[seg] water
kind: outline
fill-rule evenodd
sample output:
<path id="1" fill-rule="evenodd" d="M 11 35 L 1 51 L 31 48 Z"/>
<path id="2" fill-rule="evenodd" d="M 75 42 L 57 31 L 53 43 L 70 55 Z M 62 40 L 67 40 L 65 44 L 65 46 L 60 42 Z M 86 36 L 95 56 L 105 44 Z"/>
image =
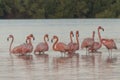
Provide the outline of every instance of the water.
<path id="1" fill-rule="evenodd" d="M 42 20 L 36 19 L 38 20 L 0 20 L 0 61 L 0 80 L 119 80 L 120 76 L 120 47 L 120 37 L 119 39 L 120 30 L 119 26 L 120 24 L 120 20 L 118 19 L 46 19 L 40 19 Z M 113 50 L 113 56 L 114 57 L 110 58 L 107 50 L 103 45 L 102 48 L 98 51 L 101 51 L 101 53 L 90 54 L 86 56 L 85 50 L 81 50 L 77 51 L 75 55 L 71 57 L 61 57 L 61 56 L 60 52 L 56 52 L 52 50 L 52 43 L 49 41 L 50 50 L 45 54 L 39 55 L 34 55 L 32 52 L 30 56 L 24 56 L 10 55 L 9 52 L 9 46 L 10 42 L 7 42 L 7 38 L 9 34 L 13 34 L 15 38 L 14 42 L 13 47 L 23 43 L 25 42 L 25 37 L 29 34 L 33 33 L 35 37 L 35 41 L 33 41 L 33 45 L 36 46 L 36 44 L 43 41 L 43 37 L 45 33 L 49 34 L 50 40 L 54 34 L 55 35 L 59 36 L 59 40 L 66 43 L 69 43 L 69 33 L 72 29 L 74 32 L 78 29 L 80 33 L 79 40 L 81 44 L 82 40 L 86 37 L 90 37 L 92 35 L 92 31 L 96 30 L 95 40 L 98 41 L 97 30 L 98 25 L 104 27 L 105 31 L 103 33 L 101 30 L 101 36 L 105 38 L 111 38 L 115 39 L 116 45 L 117 43 L 118 50 Z"/>

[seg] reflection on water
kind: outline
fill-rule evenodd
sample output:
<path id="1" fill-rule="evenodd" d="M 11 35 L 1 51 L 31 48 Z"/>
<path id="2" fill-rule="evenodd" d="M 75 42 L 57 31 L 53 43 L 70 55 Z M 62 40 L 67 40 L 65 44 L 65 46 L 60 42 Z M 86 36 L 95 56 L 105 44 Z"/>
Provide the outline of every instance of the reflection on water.
<path id="1" fill-rule="evenodd" d="M 71 57 L 72 56 L 68 57 L 70 56 L 66 57 L 53 57 L 53 67 L 54 65 L 53 69 L 66 68 L 71 68 L 71 69 L 75 67 L 78 67 L 79 65 L 79 54 L 75 54 Z"/>
<path id="2" fill-rule="evenodd" d="M 35 56 L 37 59 L 38 60 L 43 61 L 43 63 L 48 63 L 49 61 L 49 55 L 47 54 L 35 54 Z"/>
<path id="3" fill-rule="evenodd" d="M 0 79 L 3 80 L 22 80 L 37 80 L 41 79 L 48 80 L 62 80 L 60 79 L 67 80 L 81 80 L 79 79 L 86 80 L 102 80 L 107 79 L 105 80 L 111 79 L 109 80 L 115 79 L 119 80 L 119 76 L 118 74 L 119 72 L 120 56 L 114 57 L 104 56 L 108 53 L 90 53 L 87 55 L 86 56 L 85 51 L 79 52 L 71 56 L 65 56 L 65 57 L 57 55 L 58 56 L 49 55 L 51 54 L 55 54 L 55 52 L 52 52 L 52 51 L 47 54 L 33 54 L 25 56 L 13 55 L 9 55 L 9 53 L 7 53 L 7 55 L 1 57 L 0 68 L 0 75 L 1 73 Z M 81 53 L 83 52 L 84 54 Z M 3 52 L 2 54 L 4 54 Z"/>
<path id="4" fill-rule="evenodd" d="M 115 63 L 117 61 L 117 57 L 110 58 L 112 57 L 108 56 L 108 58 L 106 60 L 107 63 Z"/>

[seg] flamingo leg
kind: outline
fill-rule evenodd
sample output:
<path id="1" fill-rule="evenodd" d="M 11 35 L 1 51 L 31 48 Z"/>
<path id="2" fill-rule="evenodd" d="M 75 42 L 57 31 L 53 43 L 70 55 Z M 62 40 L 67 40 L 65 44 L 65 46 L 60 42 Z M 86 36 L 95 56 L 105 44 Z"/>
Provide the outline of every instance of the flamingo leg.
<path id="1" fill-rule="evenodd" d="M 111 59 L 112 57 L 112 48 L 111 50 Z"/>
<path id="2" fill-rule="evenodd" d="M 87 47 L 86 49 L 86 56 L 87 54 Z"/>
<path id="3" fill-rule="evenodd" d="M 66 54 L 64 51 L 64 56 L 65 58 L 65 54 Z"/>
<path id="4" fill-rule="evenodd" d="M 41 53 L 44 54 L 44 52 Z"/>
<path id="5" fill-rule="evenodd" d="M 110 56 L 110 52 L 108 48 L 109 58 Z"/>
<path id="6" fill-rule="evenodd" d="M 41 53 L 42 52 L 39 52 L 39 56 Z"/>
<path id="7" fill-rule="evenodd" d="M 61 57 L 63 57 L 63 52 L 61 52 Z"/>
<path id="8" fill-rule="evenodd" d="M 112 58 L 112 49 L 108 49 L 109 57 Z"/>

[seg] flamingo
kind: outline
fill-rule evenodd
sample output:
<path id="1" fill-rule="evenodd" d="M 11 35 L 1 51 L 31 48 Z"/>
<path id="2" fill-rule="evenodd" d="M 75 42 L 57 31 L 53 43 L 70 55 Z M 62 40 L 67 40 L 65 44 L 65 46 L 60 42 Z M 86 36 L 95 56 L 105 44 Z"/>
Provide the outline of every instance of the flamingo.
<path id="1" fill-rule="evenodd" d="M 112 55 L 112 49 L 117 49 L 117 47 L 115 41 L 112 39 L 102 39 L 102 41 L 101 39 L 102 43 L 108 50 L 110 56 L 110 54 L 111 53 L 111 57 Z M 110 52 L 109 51 L 111 51 L 111 52 Z"/>
<path id="2" fill-rule="evenodd" d="M 21 48 L 25 46 L 25 43 L 21 44 L 22 45 L 17 46 L 12 49 L 12 45 L 14 40 L 14 36 L 13 35 L 9 35 L 9 37 L 7 39 L 8 42 L 10 38 L 12 39 L 10 44 L 9 51 L 10 53 L 17 54 L 22 52 L 21 49 Z"/>
<path id="3" fill-rule="evenodd" d="M 34 51 L 34 53 L 39 52 L 39 53 L 43 52 L 44 53 L 46 51 L 48 51 L 49 47 L 47 42 L 46 39 L 49 41 L 49 39 L 48 34 L 45 34 L 44 37 L 44 42 L 39 43 L 36 47 Z"/>
<path id="4" fill-rule="evenodd" d="M 78 42 L 74 43 L 73 44 L 73 51 L 72 49 L 73 53 L 75 53 L 76 50 L 79 50 L 79 38 L 78 40 L 79 35 L 79 31 L 76 31 L 76 41 Z"/>
<path id="5" fill-rule="evenodd" d="M 29 34 L 31 35 L 27 36 L 26 41 L 26 46 L 22 48 L 22 54 L 24 54 L 31 53 L 33 50 L 33 46 L 31 40 L 32 37 L 34 41 L 35 39 L 33 35 L 34 34 Z"/>
<path id="6" fill-rule="evenodd" d="M 69 49 L 68 45 L 66 45 L 66 44 L 62 42 L 58 42 L 58 40 L 59 40 L 57 36 L 53 36 L 52 40 L 51 38 L 52 43 L 54 39 L 55 41 L 52 47 L 54 51 L 58 51 L 65 54 L 65 51 L 66 53 Z"/>
<path id="7" fill-rule="evenodd" d="M 73 44 L 73 40 L 72 37 L 74 37 L 73 31 L 70 31 L 70 43 L 68 45 L 69 49 L 68 53 L 72 53 L 73 48 L 74 48 Z"/>
<path id="8" fill-rule="evenodd" d="M 88 52 L 87 53 L 88 49 L 88 48 L 92 47 L 94 43 L 94 39 L 95 31 L 93 31 L 92 38 L 85 38 L 82 43 L 81 46 L 82 50 L 84 48 L 86 48 L 86 55 Z"/>
<path id="9" fill-rule="evenodd" d="M 69 53 L 75 53 L 76 50 L 79 50 L 79 38 L 78 40 L 79 35 L 79 31 L 76 31 L 76 39 L 77 43 L 73 43 L 72 36 L 74 36 L 73 32 L 71 30 L 70 35 L 70 39 L 72 41 L 68 44 L 69 48 L 70 48 Z"/>
<path id="10" fill-rule="evenodd" d="M 79 31 L 76 31 L 76 39 L 77 43 L 74 43 L 74 50 L 79 50 L 79 38 L 78 40 L 79 35 Z"/>
<path id="11" fill-rule="evenodd" d="M 112 49 L 117 49 L 117 47 L 115 41 L 113 39 L 109 39 L 101 38 L 100 33 L 99 36 L 101 39 L 101 43 L 108 49 L 108 53 L 111 49 L 111 57 L 112 55 Z M 99 28 L 101 28 L 104 32 L 104 27 L 103 29 L 100 25 Z M 110 54 L 109 53 L 109 55 L 110 55 Z"/>
<path id="12" fill-rule="evenodd" d="M 98 32 L 99 40 L 101 42 L 94 42 L 93 46 L 88 49 L 92 51 L 90 52 L 98 52 L 96 51 L 102 47 L 102 42 L 100 32 L 100 30 L 104 31 L 104 27 L 103 29 L 100 25 L 98 28 Z"/>

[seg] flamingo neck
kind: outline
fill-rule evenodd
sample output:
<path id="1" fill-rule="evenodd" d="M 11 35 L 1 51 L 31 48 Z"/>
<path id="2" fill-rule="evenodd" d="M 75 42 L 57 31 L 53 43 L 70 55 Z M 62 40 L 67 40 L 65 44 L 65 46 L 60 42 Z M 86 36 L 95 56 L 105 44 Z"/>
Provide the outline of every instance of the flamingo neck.
<path id="1" fill-rule="evenodd" d="M 71 43 L 73 43 L 72 36 L 74 35 L 70 34 L 70 39 Z"/>
<path id="2" fill-rule="evenodd" d="M 94 40 L 95 34 L 93 31 L 92 39 Z"/>
<path id="3" fill-rule="evenodd" d="M 98 29 L 98 33 L 100 44 L 102 44 L 102 41 L 100 33 L 100 29 Z"/>
<path id="4" fill-rule="evenodd" d="M 44 36 L 44 42 L 47 43 L 46 38 L 48 37 Z"/>
<path id="5" fill-rule="evenodd" d="M 14 37 L 10 37 L 12 38 L 9 49 L 9 52 L 12 53 L 12 46 L 14 39 Z"/>
<path id="6" fill-rule="evenodd" d="M 45 36 L 44 37 L 44 41 L 48 48 L 48 44 L 47 41 L 49 38 Z M 46 39 L 47 39 L 47 40 L 46 41 Z"/>
<path id="7" fill-rule="evenodd" d="M 28 44 L 32 45 L 31 39 L 32 38 L 28 39 Z"/>
<path id="8" fill-rule="evenodd" d="M 78 33 L 77 35 L 76 33 L 76 39 L 78 46 L 79 44 Z"/>
<path id="9" fill-rule="evenodd" d="M 57 51 L 56 47 L 57 41 L 58 43 L 58 38 L 56 38 L 56 40 L 53 45 L 53 50 L 56 51 Z"/>

